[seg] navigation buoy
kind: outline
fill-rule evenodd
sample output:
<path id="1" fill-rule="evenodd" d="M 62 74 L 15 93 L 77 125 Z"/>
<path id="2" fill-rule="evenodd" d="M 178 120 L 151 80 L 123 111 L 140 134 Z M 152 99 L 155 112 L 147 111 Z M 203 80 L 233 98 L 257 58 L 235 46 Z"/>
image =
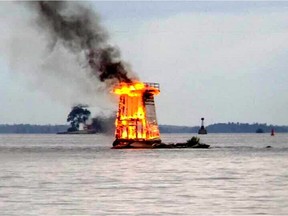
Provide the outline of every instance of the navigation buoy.
<path id="1" fill-rule="evenodd" d="M 274 136 L 274 129 L 272 129 L 271 132 L 271 136 Z"/>
<path id="2" fill-rule="evenodd" d="M 198 129 L 198 134 L 207 134 L 207 131 L 204 126 L 204 119 L 202 116 L 201 121 L 201 126 L 199 130 Z"/>

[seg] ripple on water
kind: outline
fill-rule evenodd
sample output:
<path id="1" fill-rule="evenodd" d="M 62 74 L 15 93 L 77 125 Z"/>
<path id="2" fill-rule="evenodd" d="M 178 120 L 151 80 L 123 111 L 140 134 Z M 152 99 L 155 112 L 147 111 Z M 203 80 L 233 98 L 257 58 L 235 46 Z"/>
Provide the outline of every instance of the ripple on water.
<path id="1" fill-rule="evenodd" d="M 185 215 L 262 214 L 275 215 L 286 214 L 288 210 L 287 184 L 288 150 L 287 135 L 280 135 L 273 138 L 250 135 L 209 134 L 200 138 L 203 142 L 211 145 L 212 149 L 202 150 L 191 149 L 123 150 L 114 150 L 110 149 L 113 138 L 102 136 L 69 136 L 43 135 L 0 136 L 0 198 L 1 214 L 6 216 L 19 215 L 19 211 L 23 215 Z M 163 135 L 164 142 L 175 141 L 181 142 L 190 138 L 192 134 L 182 135 Z M 269 144 L 273 148 L 266 149 Z"/>

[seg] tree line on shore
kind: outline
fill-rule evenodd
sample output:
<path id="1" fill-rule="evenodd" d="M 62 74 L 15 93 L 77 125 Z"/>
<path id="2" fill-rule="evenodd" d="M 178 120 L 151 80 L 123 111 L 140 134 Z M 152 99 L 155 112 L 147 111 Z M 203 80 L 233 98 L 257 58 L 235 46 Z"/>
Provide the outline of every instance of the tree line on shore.
<path id="1" fill-rule="evenodd" d="M 277 133 L 288 133 L 288 126 L 282 126 L 262 124 L 256 123 L 252 124 L 244 123 L 232 123 L 219 123 L 210 125 L 206 127 L 208 133 L 255 133 L 260 131 L 264 133 L 270 133 L 272 129 Z M 44 125 L 22 124 L 0 124 L 0 133 L 5 134 L 30 134 L 28 133 L 37 134 L 53 134 L 64 131 L 67 131 L 70 126 L 68 125 Z M 160 133 L 197 133 L 200 127 L 198 126 L 192 127 L 186 126 L 164 125 L 159 125 Z M 114 125 L 112 120 L 108 118 L 98 118 L 94 125 L 97 133 L 109 133 L 113 134 L 114 130 Z"/>
<path id="2" fill-rule="evenodd" d="M 5 134 L 54 134 L 60 131 L 66 131 L 69 127 L 69 125 L 46 125 L 26 124 L 0 124 L 0 133 Z"/>
<path id="3" fill-rule="evenodd" d="M 264 123 L 265 124 L 255 123 L 251 124 L 247 123 L 241 123 L 237 122 L 237 123 L 230 122 L 228 123 L 218 123 L 209 125 L 205 127 L 209 134 L 210 133 L 262 133 L 270 133 L 272 129 L 276 132 L 281 133 L 287 133 L 288 131 L 288 126 L 268 125 Z M 196 126 L 192 127 L 184 126 L 162 125 L 159 126 L 161 132 L 164 133 L 197 133 L 200 128 L 200 126 Z"/>

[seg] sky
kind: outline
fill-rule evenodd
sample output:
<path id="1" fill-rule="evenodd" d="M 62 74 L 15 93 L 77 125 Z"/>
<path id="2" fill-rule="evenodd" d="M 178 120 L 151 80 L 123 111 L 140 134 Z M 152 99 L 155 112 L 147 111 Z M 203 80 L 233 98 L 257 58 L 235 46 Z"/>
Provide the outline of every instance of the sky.
<path id="1" fill-rule="evenodd" d="M 163 124 L 194 126 L 201 123 L 200 119 L 204 116 L 206 125 L 222 122 L 260 123 L 288 125 L 288 60 L 288 2 L 228 2 L 208 1 L 182 2 L 128 2 L 85 2 L 101 16 L 102 24 L 110 34 L 110 43 L 119 47 L 124 60 L 128 62 L 141 81 L 160 83 L 161 93 L 155 97 L 158 123 Z M 30 26 L 31 11 L 22 4 L 0 2 L 0 124 L 26 123 L 39 124 L 64 124 L 73 103 L 80 102 L 89 104 L 94 115 L 110 113 L 117 109 L 117 98 L 107 93 L 100 95 L 91 91 L 97 83 L 88 82 L 77 72 L 84 69 L 72 67 L 70 53 L 61 53 L 62 58 L 50 56 L 50 64 L 59 64 L 59 71 L 51 74 L 35 68 L 31 59 L 39 58 L 44 48 L 40 42 L 45 39 L 35 37 L 36 30 Z M 73 79 L 68 76 L 73 73 Z M 86 83 L 84 89 L 81 83 Z"/>

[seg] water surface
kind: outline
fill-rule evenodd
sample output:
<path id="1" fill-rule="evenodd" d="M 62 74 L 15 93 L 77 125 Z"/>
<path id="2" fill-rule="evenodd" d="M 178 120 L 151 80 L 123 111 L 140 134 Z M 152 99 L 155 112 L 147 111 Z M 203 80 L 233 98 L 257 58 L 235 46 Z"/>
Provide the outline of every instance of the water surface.
<path id="1" fill-rule="evenodd" d="M 288 134 L 277 134 L 273 138 L 268 134 L 209 134 L 199 136 L 202 142 L 212 145 L 212 149 L 138 149 L 114 150 L 110 149 L 113 137 L 101 135 L 0 135 L 0 215 L 38 215 L 193 215 L 246 215 L 258 214 L 279 215 L 288 213 Z M 161 139 L 165 142 L 181 142 L 185 141 L 195 134 L 163 134 Z M 269 144 L 273 148 L 266 148 Z"/>

